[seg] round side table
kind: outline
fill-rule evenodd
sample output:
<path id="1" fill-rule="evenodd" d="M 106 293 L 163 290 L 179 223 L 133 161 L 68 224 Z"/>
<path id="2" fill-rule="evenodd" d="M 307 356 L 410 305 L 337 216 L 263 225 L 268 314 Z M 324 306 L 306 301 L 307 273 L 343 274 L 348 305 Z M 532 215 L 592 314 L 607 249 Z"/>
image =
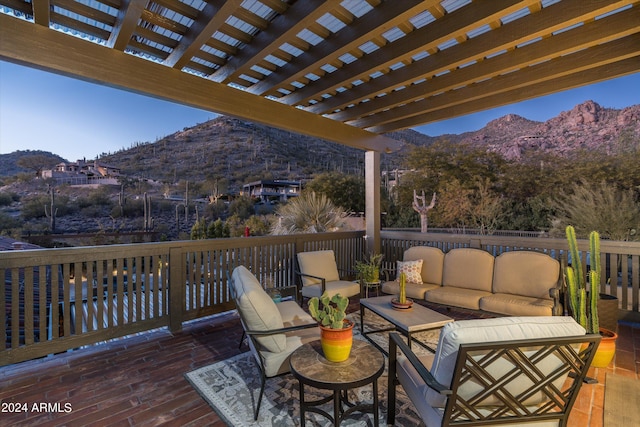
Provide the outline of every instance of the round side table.
<path id="1" fill-rule="evenodd" d="M 374 418 L 374 426 L 379 426 L 378 395 L 377 380 L 382 374 L 384 370 L 384 358 L 382 353 L 369 343 L 354 338 L 350 357 L 346 361 L 338 363 L 330 362 L 324 358 L 320 341 L 314 341 L 300 347 L 292 353 L 290 358 L 291 372 L 299 380 L 301 426 L 305 427 L 305 412 L 312 412 L 317 413 L 329 419 L 335 426 L 339 426 L 342 421 L 354 412 L 372 413 Z M 371 384 L 373 388 L 373 404 L 360 403 L 356 404 L 350 403 L 347 398 L 347 390 Z M 320 389 L 332 390 L 333 394 L 325 398 L 309 401 L 305 400 L 304 391 L 305 385 Z M 333 416 L 317 406 L 333 400 Z"/>
<path id="2" fill-rule="evenodd" d="M 368 282 L 364 281 L 363 280 L 364 296 L 365 298 L 369 298 L 369 294 L 370 290 L 375 289 L 376 293 L 376 296 L 380 296 L 381 281 Z"/>

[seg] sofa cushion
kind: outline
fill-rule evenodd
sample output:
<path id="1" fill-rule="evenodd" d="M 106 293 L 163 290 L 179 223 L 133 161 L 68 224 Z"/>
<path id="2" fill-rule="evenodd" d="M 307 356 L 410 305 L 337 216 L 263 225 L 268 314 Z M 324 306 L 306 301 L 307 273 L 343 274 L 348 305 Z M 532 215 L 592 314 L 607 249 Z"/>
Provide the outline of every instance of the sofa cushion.
<path id="1" fill-rule="evenodd" d="M 461 288 L 472 289 L 487 292 L 492 292 L 492 286 L 494 263 L 494 257 L 489 253 L 483 250 L 470 248 L 456 248 L 447 252 L 444 258 L 443 273 L 443 286 L 451 286 Z"/>
<path id="2" fill-rule="evenodd" d="M 489 292 L 466 288 L 462 288 L 450 286 L 439 287 L 429 290 L 425 293 L 425 300 L 431 302 L 446 305 L 448 305 L 476 310 L 480 310 L 480 302 L 481 298 L 492 295 Z"/>
<path id="3" fill-rule="evenodd" d="M 453 372 L 456 362 L 459 345 L 466 343 L 483 343 L 501 341 L 511 341 L 527 339 L 562 337 L 566 336 L 580 336 L 586 333 L 585 329 L 572 318 L 567 316 L 529 316 L 527 317 L 507 317 L 487 319 L 464 320 L 448 323 L 442 328 L 431 371 L 437 381 L 448 386 L 453 378 Z M 425 396 L 429 405 L 442 408 L 446 403 L 446 397 L 430 389 Z M 486 405 L 494 402 L 485 402 Z M 463 389 L 458 393 L 464 393 Z"/>
<path id="4" fill-rule="evenodd" d="M 403 272 L 406 277 L 406 282 L 415 283 L 422 283 L 423 280 L 421 274 L 423 259 L 408 261 L 397 261 L 397 279 L 398 281 L 400 276 Z"/>
<path id="5" fill-rule="evenodd" d="M 443 265 L 445 254 L 438 248 L 426 246 L 415 246 L 406 250 L 403 255 L 403 261 L 422 260 L 423 262 L 421 272 L 422 282 L 427 284 L 442 285 Z"/>
<path id="6" fill-rule="evenodd" d="M 333 250 L 323 250 L 319 251 L 301 252 L 297 254 L 298 263 L 301 274 L 302 273 L 323 278 L 327 281 L 336 281 L 340 279 L 334 252 Z M 302 276 L 303 286 L 309 286 L 317 283 L 321 283 L 321 280 L 306 276 Z"/>
<path id="7" fill-rule="evenodd" d="M 239 313 L 247 329 L 253 331 L 263 331 L 283 328 L 283 321 L 280 312 L 273 300 L 265 291 L 260 284 L 255 276 L 244 266 L 240 266 L 235 268 L 232 274 L 232 286 L 234 286 L 235 298 L 235 302 Z M 284 333 L 255 338 L 257 342 L 267 350 L 276 353 L 286 350 L 287 341 Z"/>
<path id="8" fill-rule="evenodd" d="M 481 298 L 479 304 L 479 308 L 485 311 L 513 316 L 553 316 L 554 301 L 550 299 L 538 298 L 534 298 L 525 296 L 509 294 L 502 294 L 498 293 L 487 296 Z"/>
<path id="9" fill-rule="evenodd" d="M 408 283 L 405 289 L 406 291 L 406 296 L 413 299 L 417 299 L 424 300 L 426 292 L 433 289 L 440 288 L 440 285 L 427 284 L 423 283 Z M 390 281 L 382 283 L 381 291 L 386 294 L 399 295 L 399 283 L 396 279 L 396 281 Z"/>
<path id="10" fill-rule="evenodd" d="M 552 300 L 548 290 L 557 286 L 560 278 L 560 265 L 557 260 L 543 253 L 531 251 L 513 251 L 503 253 L 495 259 L 493 283 L 493 292 L 507 294 L 518 295 L 541 299 Z"/>

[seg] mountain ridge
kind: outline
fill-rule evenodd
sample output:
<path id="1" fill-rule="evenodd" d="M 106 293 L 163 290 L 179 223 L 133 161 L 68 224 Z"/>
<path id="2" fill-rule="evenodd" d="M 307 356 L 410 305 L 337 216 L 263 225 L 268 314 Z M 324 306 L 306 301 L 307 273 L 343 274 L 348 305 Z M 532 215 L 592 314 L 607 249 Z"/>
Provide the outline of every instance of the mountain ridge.
<path id="1" fill-rule="evenodd" d="M 101 162 L 121 168 L 122 173 L 171 183 L 181 180 L 226 179 L 230 182 L 229 190 L 239 191 L 243 183 L 260 179 L 308 179 L 323 171 L 336 171 L 353 174 L 364 174 L 364 161 L 361 150 L 326 141 L 224 116 L 220 116 L 209 121 L 185 128 L 152 143 L 140 143 L 133 147 L 100 157 Z M 382 169 L 393 169 L 401 167 L 403 157 L 408 154 L 412 146 L 427 146 L 437 141 L 447 140 L 452 144 L 463 144 L 495 152 L 509 161 L 524 162 L 540 153 L 569 157 L 584 150 L 596 151 L 606 155 L 612 155 L 640 145 L 640 104 L 621 109 L 605 108 L 590 99 L 544 122 L 530 120 L 515 114 L 509 114 L 489 122 L 481 129 L 460 134 L 429 136 L 413 130 L 397 131 L 386 135 L 405 142 L 405 147 L 396 153 L 382 155 Z M 11 154 L 0 155 L 0 175 L 7 175 L 4 171 L 15 171 L 18 156 Z M 24 156 L 34 152 L 24 151 Z"/>

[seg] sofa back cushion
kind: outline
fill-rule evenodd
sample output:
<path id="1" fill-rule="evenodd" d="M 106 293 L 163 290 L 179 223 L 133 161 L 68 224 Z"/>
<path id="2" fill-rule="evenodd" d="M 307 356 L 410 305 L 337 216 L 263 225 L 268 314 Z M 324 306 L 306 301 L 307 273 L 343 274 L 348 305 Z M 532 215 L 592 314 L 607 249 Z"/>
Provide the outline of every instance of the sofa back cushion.
<path id="1" fill-rule="evenodd" d="M 444 258 L 443 271 L 443 286 L 451 286 L 477 290 L 488 292 L 492 292 L 492 285 L 494 262 L 494 257 L 489 253 L 483 250 L 470 248 L 456 248 L 447 252 Z"/>
<path id="2" fill-rule="evenodd" d="M 553 299 L 549 294 L 549 290 L 557 286 L 560 276 L 560 263 L 553 258 L 543 253 L 531 251 L 513 251 L 501 253 L 495 260 L 493 286 L 493 292 L 524 296 L 543 299 Z"/>
<path id="3" fill-rule="evenodd" d="M 423 246 L 416 246 L 408 249 L 404 252 L 403 259 L 405 261 L 423 260 L 421 271 L 422 282 L 430 284 L 442 284 L 444 253 L 438 248 Z"/>
<path id="4" fill-rule="evenodd" d="M 464 320 L 448 323 L 442 329 L 431 369 L 431 373 L 439 383 L 449 386 L 452 380 L 459 348 L 461 344 L 470 343 L 489 343 L 493 342 L 525 340 L 585 335 L 586 331 L 570 316 L 526 316 L 524 317 L 507 317 L 486 319 Z M 433 407 L 444 407 L 446 403 L 446 397 L 428 388 L 426 395 L 427 403 Z M 537 366 L 544 372 L 550 372 L 561 363 L 567 363 L 554 357 L 541 358 Z M 491 370 L 495 372 L 497 378 L 514 368 L 513 361 L 509 360 L 497 360 Z M 475 394 L 482 385 L 471 383 L 465 383 L 464 387 L 458 388 L 458 393 L 463 396 Z M 528 384 L 514 382 L 509 385 L 511 394 L 517 395 L 517 390 L 528 387 Z M 544 400 L 546 396 L 531 396 L 526 404 L 536 404 Z M 487 400 L 482 402 L 482 406 L 496 405 L 501 402 Z M 559 389 L 565 379 L 558 378 Z"/>
<path id="5" fill-rule="evenodd" d="M 299 268 L 301 273 L 324 278 L 327 282 L 340 280 L 340 279 L 334 252 L 333 250 L 321 250 L 322 251 L 299 252 L 297 256 Z M 321 280 L 309 277 L 303 276 L 302 277 L 303 286 L 309 286 L 315 284 L 321 283 Z"/>
<path id="6" fill-rule="evenodd" d="M 245 266 L 239 266 L 234 269 L 231 282 L 238 312 L 241 317 L 246 328 L 251 331 L 263 331 L 284 328 L 282 317 L 272 298 L 266 293 L 257 279 Z M 286 350 L 286 335 L 284 333 L 255 338 L 257 342 L 270 352 L 278 353 Z"/>

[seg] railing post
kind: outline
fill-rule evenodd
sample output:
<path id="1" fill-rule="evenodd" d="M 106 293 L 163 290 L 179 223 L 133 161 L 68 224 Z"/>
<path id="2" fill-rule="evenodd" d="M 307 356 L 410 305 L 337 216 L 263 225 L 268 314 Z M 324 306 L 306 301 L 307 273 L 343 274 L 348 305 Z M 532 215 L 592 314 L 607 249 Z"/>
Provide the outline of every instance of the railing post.
<path id="1" fill-rule="evenodd" d="M 183 313 L 186 304 L 185 300 L 186 296 L 185 289 L 186 284 L 185 271 L 185 253 L 180 247 L 172 247 L 169 252 L 169 268 L 170 272 L 169 295 L 169 329 L 172 333 L 180 331 L 182 327 Z"/>
<path id="2" fill-rule="evenodd" d="M 379 253 L 381 250 L 381 245 L 380 228 L 381 224 L 380 213 L 380 188 L 381 184 L 380 171 L 380 152 L 368 151 L 365 154 L 365 205 L 366 235 L 367 237 L 365 250 L 369 253 Z"/>

